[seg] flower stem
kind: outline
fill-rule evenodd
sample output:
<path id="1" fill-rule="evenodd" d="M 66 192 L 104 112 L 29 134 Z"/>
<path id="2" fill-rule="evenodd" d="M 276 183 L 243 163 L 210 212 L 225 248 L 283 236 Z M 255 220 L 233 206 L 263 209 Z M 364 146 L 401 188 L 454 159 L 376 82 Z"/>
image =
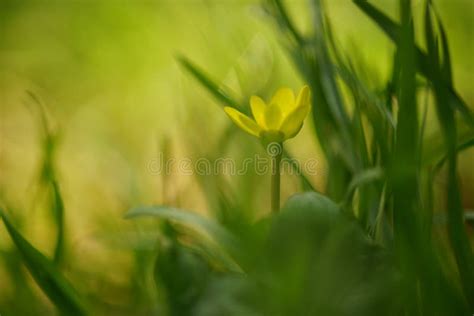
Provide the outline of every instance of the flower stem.
<path id="1" fill-rule="evenodd" d="M 277 153 L 271 155 L 272 161 L 272 167 L 271 188 L 271 209 L 272 213 L 277 213 L 280 209 L 280 164 L 282 156 L 282 144 L 277 144 L 279 145 L 279 149 Z"/>

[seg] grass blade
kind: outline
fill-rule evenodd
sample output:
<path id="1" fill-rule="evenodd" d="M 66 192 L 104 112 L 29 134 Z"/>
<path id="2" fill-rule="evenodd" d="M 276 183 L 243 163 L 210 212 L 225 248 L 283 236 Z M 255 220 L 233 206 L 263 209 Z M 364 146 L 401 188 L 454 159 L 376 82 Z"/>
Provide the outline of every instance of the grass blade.
<path id="1" fill-rule="evenodd" d="M 462 151 L 471 148 L 469 147 L 474 147 L 474 138 L 470 139 L 469 139 L 461 143 L 457 143 L 457 147 L 456 150 L 458 153 Z M 447 153 L 445 156 L 444 156 L 435 164 L 434 171 L 440 170 L 446 161 L 448 157 Z"/>
<path id="2" fill-rule="evenodd" d="M 397 40 L 397 57 L 400 68 L 397 93 L 399 108 L 394 155 L 390 166 L 389 177 L 393 190 L 393 212 L 394 242 L 400 265 L 404 275 L 404 282 L 407 290 L 403 298 L 404 304 L 409 315 L 415 315 L 415 311 L 420 308 L 417 290 L 410 282 L 414 280 L 420 281 L 420 272 L 417 266 L 425 260 L 413 261 L 420 253 L 422 237 L 419 233 L 420 226 L 418 192 L 419 185 L 418 180 L 419 147 L 418 138 L 419 131 L 416 101 L 416 57 L 414 31 L 410 1 L 406 0 L 400 0 L 401 27 Z"/>
<path id="3" fill-rule="evenodd" d="M 371 18 L 385 33 L 390 39 L 396 43 L 399 36 L 401 27 L 395 22 L 375 7 L 365 0 L 353 0 L 355 4 Z M 473 126 L 474 126 L 474 117 L 472 112 L 456 91 L 455 91 L 451 81 L 442 81 L 448 88 L 449 103 L 461 113 L 466 122 Z M 416 58 L 420 73 L 422 74 L 431 81 L 435 80 L 431 65 L 428 58 L 427 54 L 422 51 L 419 47 L 416 47 Z"/>
<path id="4" fill-rule="evenodd" d="M 346 193 L 345 203 L 350 203 L 350 199 L 357 188 L 364 185 L 383 179 L 384 173 L 382 169 L 378 167 L 373 168 L 364 170 L 361 172 L 355 175 L 350 183 L 349 187 Z"/>
<path id="5" fill-rule="evenodd" d="M 52 200 L 53 198 L 52 204 L 54 217 L 55 217 L 57 225 L 57 237 L 55 250 L 54 255 L 54 260 L 56 263 L 60 263 L 63 257 L 64 250 L 65 236 L 64 213 L 64 204 L 60 190 L 57 182 L 53 180 L 51 183 L 52 195 L 53 195 Z"/>
<path id="6" fill-rule="evenodd" d="M 450 76 L 450 67 L 449 53 L 447 43 L 447 39 L 442 36 L 442 53 L 444 61 L 440 60 L 438 43 L 434 33 L 434 29 L 431 17 L 430 4 L 428 1 L 425 8 L 425 37 L 428 49 L 428 61 L 432 65 L 434 77 L 433 84 L 433 89 L 435 96 L 438 120 L 442 130 L 447 154 L 447 182 L 446 186 L 447 198 L 447 214 L 448 220 L 447 225 L 449 238 L 459 272 L 461 282 L 465 296 L 471 309 L 474 309 L 474 256 L 464 224 L 464 213 L 457 171 L 457 128 L 454 111 L 449 105 L 449 92 L 445 84 L 446 80 L 452 80 L 448 76 Z M 439 19 L 437 24 L 442 25 Z"/>
<path id="7" fill-rule="evenodd" d="M 56 174 L 55 161 L 58 136 L 56 132 L 52 128 L 46 112 L 46 108 L 38 96 L 37 96 L 32 92 L 27 90 L 26 92 L 33 101 L 36 106 L 38 114 L 38 119 L 40 127 L 43 161 L 41 167 L 39 178 L 40 184 L 45 187 L 48 197 L 48 206 L 51 210 L 51 216 L 53 217 L 57 230 L 57 237 L 54 255 L 54 260 L 57 265 L 61 262 L 64 251 L 65 238 L 64 211 L 64 205 L 56 178 Z"/>
<path id="8" fill-rule="evenodd" d="M 183 56 L 178 56 L 177 59 L 182 66 L 197 80 L 219 101 L 224 105 L 233 107 L 242 110 L 243 108 L 231 95 L 228 89 L 221 87 L 202 70 L 188 59 Z"/>
<path id="9" fill-rule="evenodd" d="M 280 16 L 280 20 L 284 26 L 285 29 L 287 29 L 295 41 L 300 45 L 304 44 L 304 40 L 303 38 L 296 29 L 293 23 L 290 19 L 289 16 L 282 3 L 281 0 L 273 0 L 274 4 L 275 5 Z"/>
<path id="10" fill-rule="evenodd" d="M 316 58 L 318 59 L 321 73 L 320 74 L 320 79 L 332 113 L 336 121 L 341 132 L 349 134 L 350 119 L 344 109 L 343 100 L 335 80 L 335 75 L 332 61 L 329 56 L 328 48 L 325 40 L 326 36 L 325 34 L 324 19 L 322 12 L 323 8 L 319 0 L 313 0 L 313 25 L 315 32 L 314 40 L 315 42 Z"/>
<path id="11" fill-rule="evenodd" d="M 79 295 L 66 279 L 62 276 L 53 263 L 37 250 L 18 232 L 10 222 L 4 213 L 0 209 L 0 216 L 3 220 L 8 232 L 22 256 L 25 264 L 36 282 L 43 291 L 48 297 L 58 308 L 62 312 L 67 315 L 86 315 L 86 309 Z"/>

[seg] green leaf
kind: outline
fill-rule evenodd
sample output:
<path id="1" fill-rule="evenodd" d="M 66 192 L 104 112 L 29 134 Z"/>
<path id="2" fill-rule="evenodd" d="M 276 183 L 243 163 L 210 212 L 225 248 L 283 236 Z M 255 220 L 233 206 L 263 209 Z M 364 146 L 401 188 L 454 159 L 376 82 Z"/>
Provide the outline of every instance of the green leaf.
<path id="1" fill-rule="evenodd" d="M 10 222 L 4 213 L 0 209 L 0 216 L 3 220 L 8 232 L 22 256 L 25 264 L 36 282 L 43 291 L 48 297 L 58 308 L 62 312 L 67 315 L 86 315 L 86 308 L 79 295 L 66 279 L 60 273 L 51 261 L 36 249 L 18 232 Z"/>
<path id="2" fill-rule="evenodd" d="M 176 208 L 164 206 L 141 206 L 132 209 L 125 214 L 125 218 L 133 218 L 145 216 L 157 217 L 158 218 L 173 221 L 208 235 L 216 242 L 225 248 L 232 255 L 238 254 L 240 251 L 237 241 L 233 235 L 218 223 L 192 212 Z"/>
<path id="3" fill-rule="evenodd" d="M 282 212 L 299 209 L 310 209 L 312 211 L 329 214 L 331 216 L 339 214 L 340 208 L 336 203 L 329 198 L 319 193 L 313 192 L 309 192 L 305 193 L 299 194 L 290 197 L 283 207 Z"/>
<path id="4" fill-rule="evenodd" d="M 392 314 L 395 305 L 386 304 L 392 302 L 396 287 L 396 275 L 390 260 L 383 250 L 373 245 L 356 221 L 345 215 L 333 201 L 323 195 L 308 192 L 291 197 L 282 210 L 273 219 L 266 247 L 262 252 L 260 269 L 262 280 L 260 284 L 267 285 L 262 290 L 262 300 L 271 305 L 264 315 L 369 315 Z"/>

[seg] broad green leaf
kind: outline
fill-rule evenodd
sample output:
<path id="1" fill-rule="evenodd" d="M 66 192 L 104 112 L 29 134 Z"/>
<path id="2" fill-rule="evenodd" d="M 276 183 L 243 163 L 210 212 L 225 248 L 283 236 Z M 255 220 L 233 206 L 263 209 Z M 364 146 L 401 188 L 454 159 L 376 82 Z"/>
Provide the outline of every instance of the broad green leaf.
<path id="1" fill-rule="evenodd" d="M 85 306 L 80 296 L 71 285 L 67 279 L 63 277 L 52 262 L 30 244 L 15 228 L 10 222 L 4 213 L 0 209 L 0 215 L 12 239 L 22 256 L 25 264 L 36 282 L 42 290 L 48 297 L 58 308 L 62 312 L 66 315 L 87 315 Z"/>
<path id="2" fill-rule="evenodd" d="M 233 235 L 218 223 L 192 212 L 165 206 L 140 206 L 132 209 L 125 214 L 125 218 L 133 218 L 147 216 L 156 217 L 162 219 L 173 221 L 190 228 L 207 234 L 216 242 L 225 248 L 232 255 L 237 254 L 240 250 L 237 241 Z"/>
<path id="3" fill-rule="evenodd" d="M 283 207 L 282 212 L 299 209 L 310 209 L 311 211 L 323 213 L 327 214 L 331 217 L 334 215 L 339 214 L 340 208 L 336 203 L 329 198 L 319 193 L 313 192 L 306 192 L 308 193 L 297 194 L 289 198 Z"/>
<path id="4" fill-rule="evenodd" d="M 262 300 L 267 301 L 270 306 L 265 315 L 379 315 L 385 313 L 390 314 L 393 307 L 385 304 L 394 300 L 392 296 L 396 289 L 396 273 L 388 255 L 380 248 L 373 245 L 356 221 L 342 213 L 334 202 L 322 195 L 308 192 L 291 197 L 281 211 L 273 220 L 268 239 L 267 246 L 262 253 L 260 272 L 261 284 L 265 285 Z"/>

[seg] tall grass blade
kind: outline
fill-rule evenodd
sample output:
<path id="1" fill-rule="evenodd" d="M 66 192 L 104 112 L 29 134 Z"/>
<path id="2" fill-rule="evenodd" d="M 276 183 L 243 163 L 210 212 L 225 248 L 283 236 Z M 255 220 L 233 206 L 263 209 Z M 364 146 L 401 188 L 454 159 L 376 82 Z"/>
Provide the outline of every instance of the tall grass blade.
<path id="1" fill-rule="evenodd" d="M 277 8 L 280 15 L 280 20 L 285 29 L 287 29 L 289 33 L 297 44 L 299 45 L 303 45 L 304 43 L 304 39 L 297 30 L 284 7 L 284 6 L 281 0 L 273 0 L 274 4 Z"/>
<path id="2" fill-rule="evenodd" d="M 54 264 L 28 242 L 14 227 L 10 222 L 1 209 L 0 216 L 3 220 L 8 232 L 23 258 L 25 264 L 36 282 L 43 291 L 53 303 L 57 306 L 60 311 L 66 315 L 86 315 L 86 309 L 82 300 L 76 291 L 57 269 Z"/>
<path id="3" fill-rule="evenodd" d="M 409 0 L 400 0 L 401 28 L 397 40 L 397 57 L 400 68 L 397 93 L 399 108 L 395 148 L 390 168 L 390 179 L 393 189 L 393 213 L 394 241 L 400 266 L 405 277 L 404 284 L 407 290 L 403 298 L 409 315 L 416 315 L 416 311 L 421 308 L 419 305 L 417 289 L 411 282 L 419 282 L 420 278 L 418 265 L 421 260 L 413 261 L 419 254 L 421 237 L 419 233 L 420 221 L 419 216 L 418 187 L 418 150 L 419 146 L 418 139 L 419 128 L 416 101 L 416 59 L 414 31 L 411 9 Z"/>
<path id="4" fill-rule="evenodd" d="M 463 142 L 457 142 L 457 145 L 456 150 L 458 153 L 462 151 L 471 148 L 469 147 L 474 147 L 474 138 L 470 139 L 469 139 Z M 441 169 L 441 168 L 444 164 L 448 158 L 448 154 L 445 154 L 435 165 L 434 171 L 435 169 L 435 171 Z"/>
<path id="5" fill-rule="evenodd" d="M 218 100 L 224 105 L 233 107 L 243 111 L 243 107 L 231 96 L 231 94 L 228 89 L 218 85 L 214 80 L 210 78 L 207 74 L 187 58 L 183 56 L 178 56 L 177 59 L 182 66 L 197 80 Z"/>
<path id="6" fill-rule="evenodd" d="M 353 0 L 355 4 L 371 18 L 385 33 L 390 39 L 396 43 L 400 33 L 401 26 L 395 22 L 375 7 L 365 0 Z M 443 81 L 443 84 L 447 86 L 448 90 L 448 96 L 449 104 L 458 110 L 469 125 L 474 126 L 474 116 L 469 108 L 459 95 L 455 90 L 450 81 Z M 416 57 L 419 70 L 421 74 L 431 81 L 435 80 L 431 65 L 428 60 L 428 56 L 418 47 L 416 47 Z"/>
<path id="7" fill-rule="evenodd" d="M 63 257 L 65 237 L 64 212 L 64 204 L 60 190 L 57 182 L 53 180 L 51 183 L 51 188 L 53 197 L 52 198 L 53 200 L 52 204 L 54 217 L 55 217 L 57 225 L 57 236 L 56 245 L 54 253 L 54 260 L 57 264 L 60 263 Z"/>
<path id="8" fill-rule="evenodd" d="M 64 205 L 56 178 L 55 166 L 54 162 L 55 158 L 57 141 L 58 136 L 52 129 L 46 113 L 46 109 L 40 98 L 30 91 L 26 91 L 27 93 L 34 102 L 38 111 L 38 119 L 41 129 L 40 134 L 42 137 L 42 148 L 43 160 L 39 177 L 40 185 L 44 186 L 48 194 L 48 201 L 50 210 L 56 226 L 57 232 L 56 243 L 54 255 L 54 261 L 58 264 L 61 262 L 64 250 L 65 238 L 64 209 Z"/>
<path id="9" fill-rule="evenodd" d="M 433 89 L 435 96 L 437 114 L 440 125 L 443 132 L 447 155 L 447 179 L 446 190 L 447 194 L 448 234 L 450 241 L 453 250 L 465 296 L 472 310 L 474 310 L 474 257 L 464 224 L 464 215 L 457 172 L 457 127 L 453 110 L 449 105 L 449 91 L 444 82 L 451 80 L 450 76 L 451 68 L 449 57 L 447 42 L 446 35 L 441 35 L 442 44 L 442 55 L 444 58 L 444 62 L 440 60 L 438 42 L 434 33 L 434 29 L 431 17 L 430 2 L 428 1 L 425 8 L 425 37 L 427 44 L 429 61 L 433 68 Z M 441 20 L 438 20 L 438 24 L 442 26 Z"/>
<path id="10" fill-rule="evenodd" d="M 312 9 L 313 15 L 313 28 L 315 33 L 313 39 L 315 46 L 316 55 L 320 68 L 320 78 L 329 106 L 334 117 L 343 136 L 348 137 L 349 133 L 350 120 L 346 112 L 345 112 L 343 100 L 336 82 L 333 64 L 329 56 L 326 38 L 324 22 L 323 9 L 321 2 L 318 0 L 314 0 Z"/>
<path id="11" fill-rule="evenodd" d="M 351 198 L 358 187 L 378 181 L 383 179 L 384 174 L 383 170 L 379 167 L 373 167 L 375 168 L 368 169 L 356 174 L 351 181 L 346 194 L 346 203 L 349 203 Z"/>

